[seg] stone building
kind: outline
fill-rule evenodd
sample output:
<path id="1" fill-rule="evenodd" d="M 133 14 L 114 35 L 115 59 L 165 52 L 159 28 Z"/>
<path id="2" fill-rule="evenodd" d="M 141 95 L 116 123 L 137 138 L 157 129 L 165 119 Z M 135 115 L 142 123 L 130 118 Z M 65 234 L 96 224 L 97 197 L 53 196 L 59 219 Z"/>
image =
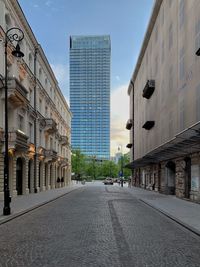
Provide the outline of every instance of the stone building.
<path id="1" fill-rule="evenodd" d="M 183 198 L 187 198 L 196 201 L 200 201 L 200 74 L 200 56 L 198 58 L 200 45 L 200 0 L 156 0 L 134 72 L 133 72 L 128 89 L 128 93 L 130 97 L 130 116 L 125 127 L 130 131 L 130 142 L 127 146 L 131 149 L 131 161 L 129 165 L 133 172 L 133 176 L 132 181 L 133 185 L 169 194 L 174 194 L 178 197 Z"/>
<path id="2" fill-rule="evenodd" d="M 5 70 L 5 60 L 4 56 L 5 36 L 6 31 L 13 27 L 18 27 L 24 32 L 24 38 L 20 43 L 20 47 L 24 54 L 23 58 L 19 60 L 12 56 L 13 45 L 8 41 L 8 53 L 7 57 L 8 63 L 8 126 L 9 135 L 8 139 L 9 145 L 9 184 L 11 196 L 36 192 L 47 190 L 68 185 L 71 180 L 71 153 L 70 149 L 71 135 L 71 113 L 48 61 L 41 47 L 38 43 L 17 1 L 15 0 L 0 0 L 0 74 L 4 80 Z M 0 87 L 0 197 L 3 198 L 4 164 L 4 128 L 5 124 L 4 113 L 5 100 L 4 95 L 4 88 Z"/>

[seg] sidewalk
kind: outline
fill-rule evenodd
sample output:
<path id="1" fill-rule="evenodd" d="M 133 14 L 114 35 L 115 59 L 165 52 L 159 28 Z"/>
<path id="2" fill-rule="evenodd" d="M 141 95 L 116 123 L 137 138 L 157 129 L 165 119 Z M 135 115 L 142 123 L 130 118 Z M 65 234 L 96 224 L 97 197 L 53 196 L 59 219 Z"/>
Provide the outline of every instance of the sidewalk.
<path id="1" fill-rule="evenodd" d="M 80 184 L 71 184 L 71 185 L 61 188 L 54 189 L 40 192 L 36 194 L 31 194 L 18 196 L 12 199 L 11 205 L 11 215 L 5 216 L 3 216 L 3 208 L 4 202 L 0 200 L 0 224 L 4 223 L 27 212 L 45 204 L 68 193 L 72 191 L 82 187 L 82 185 Z"/>
<path id="2" fill-rule="evenodd" d="M 170 195 L 165 195 L 154 191 L 150 191 L 135 187 L 132 187 L 127 189 L 129 193 L 130 193 L 135 197 L 145 203 L 156 209 L 180 224 L 194 232 L 199 235 L 200 235 L 200 204 L 194 203 L 186 200 L 180 199 L 174 196 Z"/>

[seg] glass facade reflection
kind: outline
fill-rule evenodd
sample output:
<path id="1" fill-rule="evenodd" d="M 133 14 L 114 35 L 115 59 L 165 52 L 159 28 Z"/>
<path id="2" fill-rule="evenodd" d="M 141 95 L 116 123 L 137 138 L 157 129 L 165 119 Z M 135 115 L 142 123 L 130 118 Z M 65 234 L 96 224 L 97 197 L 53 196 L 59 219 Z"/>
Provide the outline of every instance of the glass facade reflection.
<path id="1" fill-rule="evenodd" d="M 73 115 L 72 120 L 72 149 L 80 149 L 85 154 L 89 156 L 95 156 L 99 159 L 109 159 L 110 155 L 110 57 L 111 51 L 110 36 L 71 36 L 70 39 L 70 107 Z"/>

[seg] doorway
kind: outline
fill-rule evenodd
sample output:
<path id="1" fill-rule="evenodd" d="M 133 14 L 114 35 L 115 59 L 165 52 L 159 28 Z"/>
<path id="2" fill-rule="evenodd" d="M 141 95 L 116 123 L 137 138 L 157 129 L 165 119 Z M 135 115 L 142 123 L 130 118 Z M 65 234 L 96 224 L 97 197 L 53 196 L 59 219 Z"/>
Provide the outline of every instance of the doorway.
<path id="1" fill-rule="evenodd" d="M 23 191 L 23 162 L 22 158 L 18 158 L 16 164 L 16 187 L 17 195 L 22 195 Z"/>

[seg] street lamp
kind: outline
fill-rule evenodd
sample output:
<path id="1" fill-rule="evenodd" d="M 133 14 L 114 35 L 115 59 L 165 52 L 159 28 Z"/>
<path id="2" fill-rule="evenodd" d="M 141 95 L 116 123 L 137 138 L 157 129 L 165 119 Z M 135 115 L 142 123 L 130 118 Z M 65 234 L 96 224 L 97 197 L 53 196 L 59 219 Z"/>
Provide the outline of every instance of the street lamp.
<path id="1" fill-rule="evenodd" d="M 121 147 L 121 169 L 120 173 L 121 179 L 121 187 L 123 187 L 123 158 L 122 149 L 122 145 L 119 145 L 118 150 L 119 152 Z"/>
<path id="2" fill-rule="evenodd" d="M 8 84 L 8 72 L 7 68 L 8 68 L 7 56 L 7 52 L 8 42 L 12 43 L 10 44 L 17 43 L 16 48 L 12 51 L 12 55 L 18 58 L 21 58 L 25 55 L 20 50 L 19 42 L 23 40 L 24 36 L 24 34 L 21 29 L 17 28 L 18 27 L 14 27 L 9 29 L 8 29 L 5 34 L 5 76 L 4 80 L 5 98 L 5 135 L 4 133 L 5 139 L 5 146 L 4 167 L 4 200 L 3 215 L 10 215 L 11 212 L 10 207 L 10 201 L 11 203 L 9 188 L 9 166 L 8 145 Z"/>

